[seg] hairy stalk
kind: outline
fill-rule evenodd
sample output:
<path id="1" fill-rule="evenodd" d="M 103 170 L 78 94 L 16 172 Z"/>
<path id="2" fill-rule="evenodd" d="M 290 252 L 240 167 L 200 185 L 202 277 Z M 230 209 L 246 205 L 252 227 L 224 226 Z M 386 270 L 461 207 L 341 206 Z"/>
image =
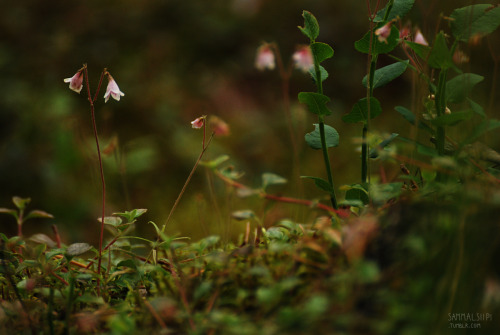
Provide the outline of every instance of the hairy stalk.
<path id="1" fill-rule="evenodd" d="M 86 64 L 84 66 L 84 75 L 86 83 L 88 98 L 90 106 L 91 112 L 91 118 L 96 145 L 98 157 L 100 175 L 102 187 L 102 208 L 101 223 L 99 245 L 99 254 L 97 272 L 100 276 L 102 259 L 102 250 L 104 230 L 105 210 L 106 189 L 103 168 L 100 146 L 98 136 L 96 123 L 95 116 L 95 110 L 94 105 L 104 77 L 107 72 L 105 68 L 101 74 L 97 89 L 93 99 L 91 96 L 88 76 L 88 72 Z M 98 278 L 98 293 L 100 296 L 100 277 Z"/>

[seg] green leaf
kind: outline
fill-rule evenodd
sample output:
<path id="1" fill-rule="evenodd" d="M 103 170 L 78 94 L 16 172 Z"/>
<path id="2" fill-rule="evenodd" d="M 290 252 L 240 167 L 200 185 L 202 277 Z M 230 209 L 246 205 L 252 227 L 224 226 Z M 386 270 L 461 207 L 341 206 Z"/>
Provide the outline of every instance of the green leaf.
<path id="1" fill-rule="evenodd" d="M 328 78 L 329 74 L 323 66 L 319 65 L 320 72 L 321 76 L 321 82 L 325 81 Z M 314 66 L 309 69 L 309 73 L 316 84 L 317 81 L 316 78 L 316 74 Z"/>
<path id="2" fill-rule="evenodd" d="M 403 116 L 407 121 L 413 125 L 415 125 L 416 117 L 411 111 L 406 108 L 402 106 L 397 106 L 396 105 L 395 110 Z"/>
<path id="3" fill-rule="evenodd" d="M 141 216 L 148 211 L 146 210 L 148 209 L 133 209 L 133 210 L 120 213 L 113 213 L 113 215 L 121 216 L 122 217 L 126 219 L 128 223 L 132 223 L 136 221 L 137 218 Z M 105 224 L 106 222 L 106 217 L 105 219 Z"/>
<path id="4" fill-rule="evenodd" d="M 373 85 L 373 89 L 377 88 L 382 87 L 401 75 L 405 72 L 409 63 L 409 59 L 403 62 L 399 62 L 386 66 L 375 71 Z M 367 88 L 367 77 L 366 74 L 362 81 L 363 86 Z"/>
<path id="5" fill-rule="evenodd" d="M 298 101 L 307 105 L 310 112 L 323 116 L 330 115 L 331 111 L 326 107 L 326 103 L 330 101 L 330 98 L 322 94 L 317 93 L 313 92 L 300 92 L 298 95 Z"/>
<path id="6" fill-rule="evenodd" d="M 409 122 L 413 125 L 415 125 L 416 121 L 416 117 L 411 111 L 406 108 L 402 106 L 397 106 L 396 105 L 395 110 L 399 113 Z M 429 126 L 425 123 L 421 121 L 418 122 L 418 127 L 421 129 L 425 130 L 431 134 L 434 134 L 434 130 Z"/>
<path id="7" fill-rule="evenodd" d="M 288 180 L 276 174 L 266 172 L 262 174 L 262 188 L 265 190 L 269 185 L 286 184 Z"/>
<path id="8" fill-rule="evenodd" d="M 307 11 L 304 10 L 302 14 L 302 15 L 304 19 L 304 27 L 298 27 L 302 32 L 305 35 L 312 41 L 313 41 L 318 37 L 319 33 L 319 25 L 317 20 L 311 12 Z"/>
<path id="9" fill-rule="evenodd" d="M 238 210 L 240 211 L 236 211 L 232 212 L 231 216 L 235 219 L 240 221 L 243 220 L 247 220 L 255 217 L 255 215 L 253 211 L 251 210 Z"/>
<path id="10" fill-rule="evenodd" d="M 308 145 L 312 148 L 317 150 L 322 148 L 320 133 L 319 124 L 314 124 L 315 130 L 305 135 L 305 140 Z M 326 144 L 327 148 L 334 147 L 338 146 L 339 142 L 339 135 L 337 131 L 332 127 L 325 125 L 325 132 Z"/>
<path id="11" fill-rule="evenodd" d="M 373 32 L 373 48 L 371 51 L 372 55 L 388 53 L 394 49 L 399 43 L 399 30 L 393 25 L 391 28 L 391 35 L 386 39 L 387 43 L 379 41 L 377 36 Z M 370 50 L 370 30 L 359 40 L 355 42 L 355 46 L 356 50 L 362 53 L 368 54 Z M 383 26 L 383 23 L 378 25 L 373 31 Z"/>
<path id="12" fill-rule="evenodd" d="M 359 122 L 366 123 L 368 119 L 368 98 L 362 98 L 354 105 L 350 113 L 347 114 L 342 117 L 342 120 L 347 123 L 355 123 Z M 382 109 L 379 102 L 376 98 L 372 97 L 370 99 L 370 118 L 372 119 L 377 116 L 382 112 Z"/>
<path id="13" fill-rule="evenodd" d="M 200 164 L 204 166 L 206 166 L 211 169 L 213 169 L 217 167 L 228 160 L 229 160 L 230 157 L 227 155 L 222 155 L 210 161 L 201 161 Z"/>
<path id="14" fill-rule="evenodd" d="M 403 18 L 411 9 L 413 5 L 415 0 L 394 0 L 392 8 L 386 20 L 389 21 L 398 17 Z M 374 22 L 380 22 L 384 20 L 385 13 L 387 8 L 387 6 L 381 10 L 377 12 L 375 19 L 374 17 Z"/>
<path id="15" fill-rule="evenodd" d="M 108 216 L 104 218 L 104 224 L 109 225 L 116 227 L 117 227 L 122 224 L 122 219 L 119 217 L 112 216 Z M 102 222 L 102 218 L 98 218 L 98 222 Z"/>
<path id="16" fill-rule="evenodd" d="M 452 59 L 452 55 L 449 50 L 446 41 L 445 37 L 442 31 L 436 36 L 433 46 L 430 51 L 430 53 L 428 58 L 428 62 L 429 66 L 443 70 L 447 69 L 454 66 Z"/>
<path id="17" fill-rule="evenodd" d="M 38 210 L 34 210 L 30 212 L 29 213 L 25 218 L 24 220 L 27 220 L 33 218 L 54 218 L 53 215 L 50 214 L 44 211 Z"/>
<path id="18" fill-rule="evenodd" d="M 452 12 L 450 16 L 451 20 L 450 21 L 451 29 L 453 34 L 458 40 L 466 42 L 473 36 L 484 36 L 496 30 L 500 24 L 500 7 L 487 4 L 478 4 L 457 9 Z"/>
<path id="19" fill-rule="evenodd" d="M 12 199 L 13 202 L 18 209 L 22 210 L 30 203 L 31 199 L 29 198 L 23 198 L 16 196 L 15 195 Z"/>
<path id="20" fill-rule="evenodd" d="M 484 110 L 481 105 L 473 101 L 469 98 L 467 98 L 467 102 L 468 101 L 470 106 L 474 112 L 480 115 L 481 117 L 486 118 L 486 114 Z"/>
<path id="21" fill-rule="evenodd" d="M 431 120 L 430 122 L 436 126 L 450 126 L 455 125 L 462 121 L 470 119 L 473 115 L 473 111 L 471 110 L 465 110 L 467 111 L 453 112 L 450 114 L 445 114 L 440 116 L 435 119 Z"/>
<path id="22" fill-rule="evenodd" d="M 315 63 L 320 63 L 329 58 L 333 57 L 334 53 L 334 51 L 331 47 L 331 46 L 325 43 L 317 42 L 310 44 L 310 47 L 313 54 L 315 61 Z"/>
<path id="23" fill-rule="evenodd" d="M 404 43 L 409 47 L 421 58 L 426 61 L 428 59 L 431 48 L 428 46 L 413 42 L 405 40 Z"/>
<path id="24" fill-rule="evenodd" d="M 357 184 L 353 185 L 350 185 L 348 190 L 346 191 L 345 198 L 348 201 L 355 201 L 360 202 L 365 205 L 369 203 L 370 202 L 369 198 L 368 193 L 365 188 L 361 185 Z"/>
<path id="25" fill-rule="evenodd" d="M 469 73 L 464 73 L 457 76 L 447 82 L 446 87 L 446 98 L 447 102 L 455 103 L 459 103 L 463 102 L 474 86 L 480 82 L 485 78 L 477 74 Z"/>
<path id="26" fill-rule="evenodd" d="M 51 248 L 55 247 L 56 245 L 56 243 L 48 236 L 44 234 L 40 233 L 36 234 L 35 234 L 30 237 L 29 240 L 36 243 L 44 244 Z"/>
<path id="27" fill-rule="evenodd" d="M 330 183 L 322 178 L 310 176 L 301 176 L 301 178 L 305 178 L 314 180 L 315 185 L 320 189 L 327 192 L 331 194 L 332 192 L 333 194 L 334 190 Z"/>
<path id="28" fill-rule="evenodd" d="M 68 248 L 66 250 L 66 254 L 68 257 L 72 257 L 80 255 L 92 249 L 92 246 L 87 243 L 75 243 L 68 246 Z"/>

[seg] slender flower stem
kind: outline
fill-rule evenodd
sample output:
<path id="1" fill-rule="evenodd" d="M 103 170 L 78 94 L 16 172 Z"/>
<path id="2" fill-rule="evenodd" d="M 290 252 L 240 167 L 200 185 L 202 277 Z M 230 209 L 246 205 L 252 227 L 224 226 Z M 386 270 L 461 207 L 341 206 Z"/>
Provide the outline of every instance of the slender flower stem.
<path id="1" fill-rule="evenodd" d="M 104 230 L 106 197 L 106 189 L 103 168 L 101 153 L 98 136 L 96 123 L 95 116 L 95 111 L 94 104 L 97 99 L 98 94 L 104 77 L 107 72 L 105 68 L 101 74 L 100 79 L 98 84 L 98 88 L 95 93 L 94 98 L 92 99 L 90 91 L 87 66 L 84 64 L 84 74 L 86 83 L 88 98 L 90 105 L 91 113 L 91 117 L 96 144 L 102 188 L 102 210 L 101 223 L 99 245 L 99 254 L 97 272 L 100 276 L 101 269 L 102 257 L 102 250 Z M 98 279 L 98 293 L 100 296 L 100 279 Z"/>
<path id="2" fill-rule="evenodd" d="M 204 124 L 203 145 L 202 150 L 190 173 L 179 194 L 168 216 L 166 221 L 163 225 L 161 231 L 163 233 L 165 228 L 170 220 L 172 216 L 172 215 L 181 199 L 193 175 L 199 164 L 212 139 L 213 139 L 214 133 L 212 133 L 205 145 L 205 135 L 206 121 Z"/>

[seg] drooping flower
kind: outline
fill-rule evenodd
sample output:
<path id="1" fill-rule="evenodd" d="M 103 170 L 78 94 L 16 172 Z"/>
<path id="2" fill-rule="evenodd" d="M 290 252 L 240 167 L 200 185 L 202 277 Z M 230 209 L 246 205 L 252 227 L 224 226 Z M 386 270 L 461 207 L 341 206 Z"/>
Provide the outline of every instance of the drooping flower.
<path id="1" fill-rule="evenodd" d="M 209 123 L 210 127 L 216 136 L 227 136 L 230 134 L 230 130 L 229 126 L 225 121 L 220 118 L 216 116 L 210 116 L 209 121 Z"/>
<path id="2" fill-rule="evenodd" d="M 409 38 L 411 30 L 410 25 L 408 22 L 407 24 L 400 29 L 400 33 L 399 35 L 400 41 L 407 40 Z"/>
<path id="3" fill-rule="evenodd" d="M 192 128 L 197 129 L 199 129 L 203 127 L 205 122 L 206 116 L 202 116 L 197 118 L 191 122 Z"/>
<path id="4" fill-rule="evenodd" d="M 255 63 L 255 67 L 259 70 L 263 70 L 267 69 L 272 70 L 275 68 L 275 56 L 271 48 L 270 44 L 266 43 L 264 43 L 257 49 L 257 53 Z"/>
<path id="5" fill-rule="evenodd" d="M 120 91 L 120 90 L 116 82 L 111 75 L 107 72 L 106 73 L 108 77 L 108 83 L 105 95 L 104 96 L 105 102 L 107 102 L 108 101 L 110 96 L 117 101 L 120 101 L 120 97 L 125 95 L 124 94 L 124 93 Z"/>
<path id="6" fill-rule="evenodd" d="M 292 56 L 292 58 L 295 64 L 295 68 L 302 70 L 302 71 L 307 73 L 314 64 L 313 57 L 310 47 L 306 45 L 302 46 L 299 46 L 295 52 Z"/>
<path id="7" fill-rule="evenodd" d="M 414 41 L 415 43 L 423 45 L 428 46 L 428 43 L 422 33 L 421 33 L 420 29 L 417 29 L 415 34 Z"/>
<path id="8" fill-rule="evenodd" d="M 64 79 L 64 83 L 69 83 L 69 88 L 75 92 L 80 93 L 82 89 L 83 85 L 83 68 L 76 73 L 73 77 Z"/>
<path id="9" fill-rule="evenodd" d="M 390 21 L 383 26 L 375 30 L 375 34 L 378 38 L 378 41 L 381 42 L 388 44 L 387 38 L 389 37 L 391 33 L 391 29 L 393 21 Z"/>

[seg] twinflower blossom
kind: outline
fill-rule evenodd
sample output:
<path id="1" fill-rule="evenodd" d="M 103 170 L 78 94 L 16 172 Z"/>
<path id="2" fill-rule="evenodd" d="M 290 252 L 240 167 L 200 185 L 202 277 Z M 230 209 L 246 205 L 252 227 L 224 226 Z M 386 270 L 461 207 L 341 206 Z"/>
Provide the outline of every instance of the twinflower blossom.
<path id="1" fill-rule="evenodd" d="M 83 69 L 80 69 L 73 77 L 64 79 L 64 83 L 69 83 L 69 88 L 77 93 L 80 93 L 82 89 L 83 85 Z"/>
<path id="2" fill-rule="evenodd" d="M 270 46 L 271 45 L 267 43 L 263 43 L 257 50 L 257 53 L 255 63 L 255 67 L 259 70 L 263 70 L 267 69 L 272 70 L 275 68 L 275 56 Z"/>
<path id="3" fill-rule="evenodd" d="M 220 118 L 216 116 L 211 116 L 209 119 L 209 123 L 210 127 L 216 136 L 227 136 L 230 134 L 230 130 L 229 126 L 225 121 Z"/>
<path id="4" fill-rule="evenodd" d="M 414 41 L 415 43 L 423 45 L 428 46 L 428 43 L 423 35 L 419 29 L 417 29 L 415 34 Z"/>
<path id="5" fill-rule="evenodd" d="M 116 82 L 113 78 L 109 73 L 107 73 L 108 79 L 108 83 L 105 95 L 104 96 L 105 102 L 107 102 L 108 101 L 110 96 L 116 100 L 116 101 L 120 101 L 120 97 L 125 95 L 124 94 L 124 93 L 120 91 L 120 90 Z"/>
<path id="6" fill-rule="evenodd" d="M 205 122 L 206 116 L 202 116 L 197 118 L 191 122 L 192 128 L 197 129 L 199 129 L 203 127 Z"/>
<path id="7" fill-rule="evenodd" d="M 389 22 L 383 26 L 375 30 L 375 34 L 378 38 L 379 42 L 388 43 L 387 39 L 390 35 L 391 33 L 392 21 Z"/>
<path id="8" fill-rule="evenodd" d="M 302 70 L 304 72 L 308 72 L 313 65 L 314 65 L 313 56 L 311 50 L 309 46 L 300 46 L 292 56 L 292 58 L 295 64 L 295 68 Z"/>

